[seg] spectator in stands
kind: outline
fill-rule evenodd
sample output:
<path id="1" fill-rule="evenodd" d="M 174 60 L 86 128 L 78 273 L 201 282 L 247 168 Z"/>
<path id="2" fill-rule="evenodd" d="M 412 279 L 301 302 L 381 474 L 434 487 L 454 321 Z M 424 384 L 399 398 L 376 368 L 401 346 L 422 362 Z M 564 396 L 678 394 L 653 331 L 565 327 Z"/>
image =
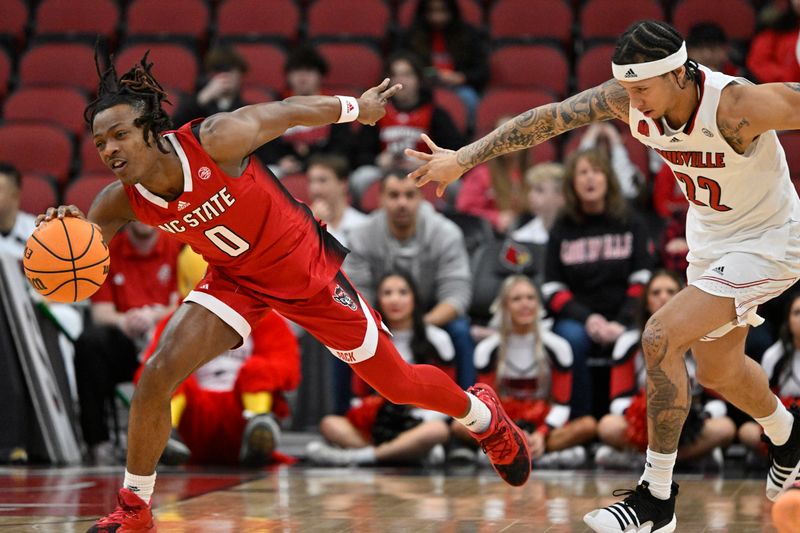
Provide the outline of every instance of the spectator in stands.
<path id="1" fill-rule="evenodd" d="M 604 346 L 610 347 L 633 321 L 642 287 L 648 281 L 651 262 L 644 225 L 628 210 L 617 180 L 607 158 L 599 150 L 578 151 L 567 161 L 564 188 L 566 202 L 562 214 L 550 232 L 545 271 L 546 281 L 542 288 L 548 309 L 556 319 L 554 332 L 569 340 L 574 356 L 572 409 L 575 417 L 592 413 L 592 388 L 587 361 Z"/>
<path id="2" fill-rule="evenodd" d="M 0 255 L 4 254 L 12 257 L 22 262 L 27 240 L 35 229 L 35 217 L 21 210 L 20 205 L 22 178 L 19 171 L 11 164 L 0 162 Z M 2 383 L 4 379 L 16 379 L 20 378 L 14 371 L 19 365 L 13 364 L 10 369 L 6 367 L 0 373 L 0 402 L 7 407 L 7 411 L 14 413 L 7 418 L 8 426 L 4 428 L 5 442 L 16 441 L 9 449 L 0 449 L 0 463 L 27 463 L 27 452 L 24 446 L 24 435 L 28 430 L 21 417 L 16 424 L 12 417 L 23 416 L 26 411 L 23 406 L 29 403 L 25 387 L 18 382 L 13 384 Z M 72 367 L 74 348 L 72 341 L 81 334 L 83 327 L 83 317 L 80 309 L 74 305 L 49 302 L 25 284 L 29 294 L 36 303 L 45 300 L 48 312 L 45 316 L 56 324 L 61 332 L 58 336 L 58 346 L 66 366 Z M 67 372 L 67 379 L 71 392 L 75 392 L 75 381 L 70 368 Z"/>
<path id="3" fill-rule="evenodd" d="M 549 239 L 549 233 L 556 221 L 565 201 L 563 190 L 564 168 L 561 163 L 541 163 L 526 170 L 524 179 L 527 190 L 528 209 L 533 217 L 530 221 L 513 231 L 511 235 L 513 239 L 522 242 L 542 245 L 546 245 Z"/>
<path id="4" fill-rule="evenodd" d="M 488 41 L 479 30 L 464 22 L 457 0 L 419 0 L 413 23 L 401 39 L 401 46 L 408 49 L 422 58 L 429 78 L 442 86 L 455 90 L 470 112 L 469 122 L 473 123 L 474 114 L 479 102 L 479 94 L 483 89 L 489 78 L 489 68 L 488 64 L 489 50 Z"/>
<path id="5" fill-rule="evenodd" d="M 528 191 L 523 177 L 528 167 L 528 149 L 502 155 L 474 168 L 464 176 L 456 201 L 456 207 L 458 211 L 487 219 L 498 234 L 505 235 L 522 213 L 527 211 L 525 203 Z M 497 127 L 514 117 L 504 116 L 497 120 Z"/>
<path id="6" fill-rule="evenodd" d="M 173 122 L 176 127 L 180 126 L 196 118 L 207 117 L 220 112 L 231 111 L 245 105 L 240 96 L 242 77 L 247 71 L 248 65 L 244 58 L 230 45 L 217 45 L 207 52 L 204 64 L 205 76 L 202 88 L 191 98 L 185 98 L 173 115 Z"/>
<path id="7" fill-rule="evenodd" d="M 244 343 L 198 368 L 174 391 L 171 401 L 171 419 L 173 432 L 161 459 L 163 464 L 182 464 L 191 459 L 192 464 L 242 464 L 248 466 L 261 466 L 271 462 L 280 436 L 280 429 L 273 417 L 283 420 L 290 412 L 284 393 L 296 389 L 300 379 L 299 351 L 297 341 L 284 318 L 273 312 L 261 320 Z M 178 257 L 178 285 L 181 296 L 185 297 L 205 275 L 207 263 L 187 246 Z M 154 352 L 171 314 L 161 320 L 143 356 L 142 366 L 137 373 L 137 380 L 145 362 Z"/>
<path id="8" fill-rule="evenodd" d="M 0 253 L 5 253 L 17 258 L 21 261 L 28 237 L 32 234 L 35 228 L 35 217 L 20 210 L 21 176 L 18 170 L 11 164 L 0 162 Z"/>
<path id="9" fill-rule="evenodd" d="M 537 290 L 529 278 L 523 275 L 513 275 L 505 280 L 494 306 L 495 318 L 500 330 L 479 343 L 475 350 L 475 366 L 481 381 L 491 384 L 497 390 L 505 410 L 526 434 L 534 463 L 538 467 L 566 466 L 575 468 L 585 462 L 586 452 L 582 445 L 594 439 L 596 432 L 596 420 L 590 415 L 571 420 L 569 403 L 572 390 L 572 354 L 569 342 L 548 330 L 540 320 L 542 309 Z M 451 424 L 454 435 L 464 440 L 472 440 L 467 432 Z"/>
<path id="10" fill-rule="evenodd" d="M 309 183 L 310 207 L 314 215 L 327 225 L 327 230 L 343 244 L 348 245 L 347 235 L 351 229 L 366 220 L 367 216 L 351 206 L 349 196 L 349 171 L 347 159 L 342 156 L 319 154 L 310 159 L 307 172 Z"/>
<path id="11" fill-rule="evenodd" d="M 336 465 L 414 462 L 427 458 L 435 446 L 444 444 L 449 437 L 447 417 L 436 412 L 391 403 L 376 394 L 360 379 L 356 378 L 358 391 L 356 405 L 344 416 L 328 415 L 321 420 L 320 430 L 326 442 L 311 442 L 307 448 L 309 460 L 318 464 Z M 378 282 L 376 307 L 392 334 L 392 341 L 405 361 L 414 364 L 430 364 L 442 367 L 446 371 L 451 367 L 454 357 L 454 348 L 449 336 L 444 330 L 423 321 L 423 314 L 416 285 L 408 273 L 397 270 L 388 273 Z"/>
<path id="12" fill-rule="evenodd" d="M 798 31 L 800 27 L 800 0 L 791 0 L 783 11 L 777 12 L 766 22 L 765 27 L 752 39 L 746 61 L 747 68 L 756 78 L 759 83 L 778 82 L 793 82 L 800 81 L 800 59 L 798 55 Z"/>
<path id="13" fill-rule="evenodd" d="M 601 151 L 606 158 L 610 160 L 612 168 L 619 182 L 623 196 L 627 199 L 634 199 L 639 193 L 640 184 L 643 180 L 641 171 L 630 159 L 627 148 L 617 127 L 611 122 L 597 122 L 588 126 L 582 138 L 578 150 L 586 150 L 595 148 Z"/>
<path id="14" fill-rule="evenodd" d="M 640 467 L 644 462 L 644 454 L 647 444 L 647 420 L 645 395 L 647 375 L 641 344 L 641 334 L 647 320 L 684 287 L 682 280 L 676 273 L 661 270 L 653 274 L 646 286 L 641 299 L 639 325 L 620 336 L 614 346 L 611 376 L 611 401 L 610 413 L 602 418 L 598 426 L 598 434 L 604 444 L 596 452 L 595 462 L 601 466 Z M 685 357 L 691 384 L 692 404 L 681 434 L 677 452 L 679 462 L 703 457 L 718 448 L 726 447 L 732 442 L 736 431 L 734 423 L 728 416 L 725 402 L 700 386 L 696 378 L 696 365 L 688 350 Z M 717 452 L 717 460 L 721 459 L 721 453 Z"/>
<path id="15" fill-rule="evenodd" d="M 275 139 L 257 150 L 256 155 L 279 177 L 305 171 L 312 156 L 319 153 L 331 153 L 350 158 L 353 140 L 350 123 L 316 126 L 295 126 L 289 129 L 279 138 Z M 322 55 L 311 45 L 303 44 L 291 49 L 284 66 L 287 87 L 281 98 L 293 96 L 312 96 L 322 94 L 322 82 L 328 71 L 328 64 Z"/>
<path id="16" fill-rule="evenodd" d="M 404 87 L 387 103 L 385 116 L 372 128 L 361 128 L 358 137 L 357 171 L 351 177 L 351 183 L 355 192 L 360 195 L 389 169 L 398 168 L 409 171 L 417 167 L 417 161 L 403 154 L 406 148 L 424 149 L 420 137 L 422 133 L 441 137 L 442 147 L 455 148 L 461 145 L 464 140 L 447 112 L 433 103 L 432 94 L 423 77 L 422 65 L 415 56 L 404 51 L 391 56 L 387 62 L 386 72 L 392 83 L 400 83 Z"/>
<path id="17" fill-rule="evenodd" d="M 696 62 L 713 70 L 734 76 L 741 75 L 740 70 L 731 59 L 731 46 L 723 28 L 714 22 L 703 22 L 693 25 L 690 29 L 686 40 L 688 56 Z"/>
<path id="18" fill-rule="evenodd" d="M 149 334 L 157 323 L 174 309 L 177 302 L 176 263 L 181 244 L 163 235 L 158 229 L 133 221 L 109 245 L 111 264 L 107 280 L 92 298 L 91 307 L 92 327 L 87 327 L 76 343 L 75 356 L 75 371 L 80 409 L 80 422 L 88 449 L 90 463 L 114 461 L 114 445 L 110 442 L 106 417 L 113 405 L 115 387 L 119 382 L 131 381 L 139 365 L 138 354 L 147 344 Z"/>
<path id="19" fill-rule="evenodd" d="M 424 312 L 424 322 L 447 330 L 453 340 L 456 352 L 457 380 L 462 387 L 472 386 L 475 378 L 473 360 L 474 345 L 469 330 L 469 320 L 466 314 L 471 298 L 471 281 L 469 261 L 462 233 L 456 225 L 435 211 L 429 203 L 423 201 L 421 191 L 402 169 L 387 172 L 381 183 L 381 200 L 382 208 L 371 214 L 367 222 L 350 231 L 349 242 L 352 251 L 345 262 L 344 269 L 368 300 L 374 302 L 377 288 L 377 281 L 390 271 L 402 269 L 410 273 L 419 289 L 421 307 Z"/>
<path id="20" fill-rule="evenodd" d="M 788 310 L 780 330 L 779 340 L 764 353 L 761 363 L 768 377 L 770 386 L 775 393 L 788 408 L 794 403 L 800 409 L 800 293 L 795 293 L 789 300 Z M 748 421 L 741 425 L 738 431 L 739 440 L 750 449 L 763 456 L 767 454 L 766 444 L 761 440 L 763 431 L 760 425 L 753 421 Z"/>

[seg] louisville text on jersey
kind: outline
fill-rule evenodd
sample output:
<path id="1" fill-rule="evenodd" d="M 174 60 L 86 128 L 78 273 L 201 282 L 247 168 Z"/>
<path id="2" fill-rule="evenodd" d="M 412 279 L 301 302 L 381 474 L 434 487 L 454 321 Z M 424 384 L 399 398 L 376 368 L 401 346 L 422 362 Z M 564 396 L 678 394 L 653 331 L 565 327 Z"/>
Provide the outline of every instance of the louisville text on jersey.
<path id="1" fill-rule="evenodd" d="M 675 165 L 680 165 L 695 168 L 723 168 L 726 166 L 724 160 L 724 153 L 720 152 L 684 151 L 678 151 L 666 150 L 655 148 L 656 152 L 669 162 Z"/>

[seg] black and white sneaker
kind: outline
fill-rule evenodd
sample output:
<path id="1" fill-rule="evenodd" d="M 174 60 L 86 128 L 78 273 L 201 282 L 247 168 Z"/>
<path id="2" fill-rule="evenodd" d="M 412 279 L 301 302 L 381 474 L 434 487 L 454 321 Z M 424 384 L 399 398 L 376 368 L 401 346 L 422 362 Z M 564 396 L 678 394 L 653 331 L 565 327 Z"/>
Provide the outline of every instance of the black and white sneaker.
<path id="1" fill-rule="evenodd" d="M 624 500 L 607 507 L 592 511 L 584 516 L 584 521 L 593 531 L 601 533 L 669 533 L 675 531 L 677 520 L 674 512 L 676 498 L 679 486 L 673 482 L 671 488 L 671 494 L 668 500 L 659 499 L 650 493 L 648 481 L 644 481 L 633 490 L 615 490 L 613 496 L 626 496 Z"/>
<path id="2" fill-rule="evenodd" d="M 250 467 L 260 467 L 268 464 L 272 459 L 272 452 L 278 447 L 281 433 L 278 424 L 270 414 L 259 414 L 249 418 L 242 435 L 239 458 L 240 464 Z"/>
<path id="3" fill-rule="evenodd" d="M 775 446 L 765 435 L 761 438 L 767 443 L 769 452 L 770 469 L 768 473 L 766 487 L 766 497 L 772 501 L 776 501 L 779 496 L 794 483 L 800 479 L 800 407 L 793 405 L 789 411 L 793 415 L 794 421 L 791 433 L 787 442 L 780 446 Z"/>

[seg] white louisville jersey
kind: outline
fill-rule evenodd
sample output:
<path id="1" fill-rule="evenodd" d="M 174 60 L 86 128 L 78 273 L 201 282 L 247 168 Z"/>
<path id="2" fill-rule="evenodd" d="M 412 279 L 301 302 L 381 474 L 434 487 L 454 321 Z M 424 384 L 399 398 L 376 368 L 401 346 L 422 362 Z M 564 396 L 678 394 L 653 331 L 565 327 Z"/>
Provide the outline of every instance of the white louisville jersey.
<path id="1" fill-rule="evenodd" d="M 727 253 L 735 251 L 752 253 L 780 260 L 784 259 L 791 237 L 791 221 L 800 221 L 800 201 L 791 182 L 785 155 L 774 130 L 764 133 L 750 145 L 743 155 L 733 150 L 718 129 L 716 116 L 722 90 L 731 83 L 750 84 L 747 80 L 712 71 L 700 66 L 702 80 L 699 86 L 699 104 L 687 123 L 679 130 L 672 130 L 663 118 L 653 121 L 631 106 L 629 124 L 633 136 L 658 153 L 671 168 L 689 202 L 686 232 L 690 261 L 712 261 Z"/>

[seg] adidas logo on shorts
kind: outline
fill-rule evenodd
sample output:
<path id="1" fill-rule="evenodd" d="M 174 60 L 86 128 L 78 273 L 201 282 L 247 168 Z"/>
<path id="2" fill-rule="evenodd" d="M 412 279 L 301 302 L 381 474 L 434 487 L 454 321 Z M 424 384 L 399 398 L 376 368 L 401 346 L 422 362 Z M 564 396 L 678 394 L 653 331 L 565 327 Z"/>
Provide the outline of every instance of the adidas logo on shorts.
<path id="1" fill-rule="evenodd" d="M 719 266 L 712 269 L 712 270 L 720 275 L 723 275 L 724 271 L 724 266 Z"/>
<path id="2" fill-rule="evenodd" d="M 682 140 L 676 137 L 672 137 L 670 140 L 671 143 L 678 142 L 679 142 Z"/>

